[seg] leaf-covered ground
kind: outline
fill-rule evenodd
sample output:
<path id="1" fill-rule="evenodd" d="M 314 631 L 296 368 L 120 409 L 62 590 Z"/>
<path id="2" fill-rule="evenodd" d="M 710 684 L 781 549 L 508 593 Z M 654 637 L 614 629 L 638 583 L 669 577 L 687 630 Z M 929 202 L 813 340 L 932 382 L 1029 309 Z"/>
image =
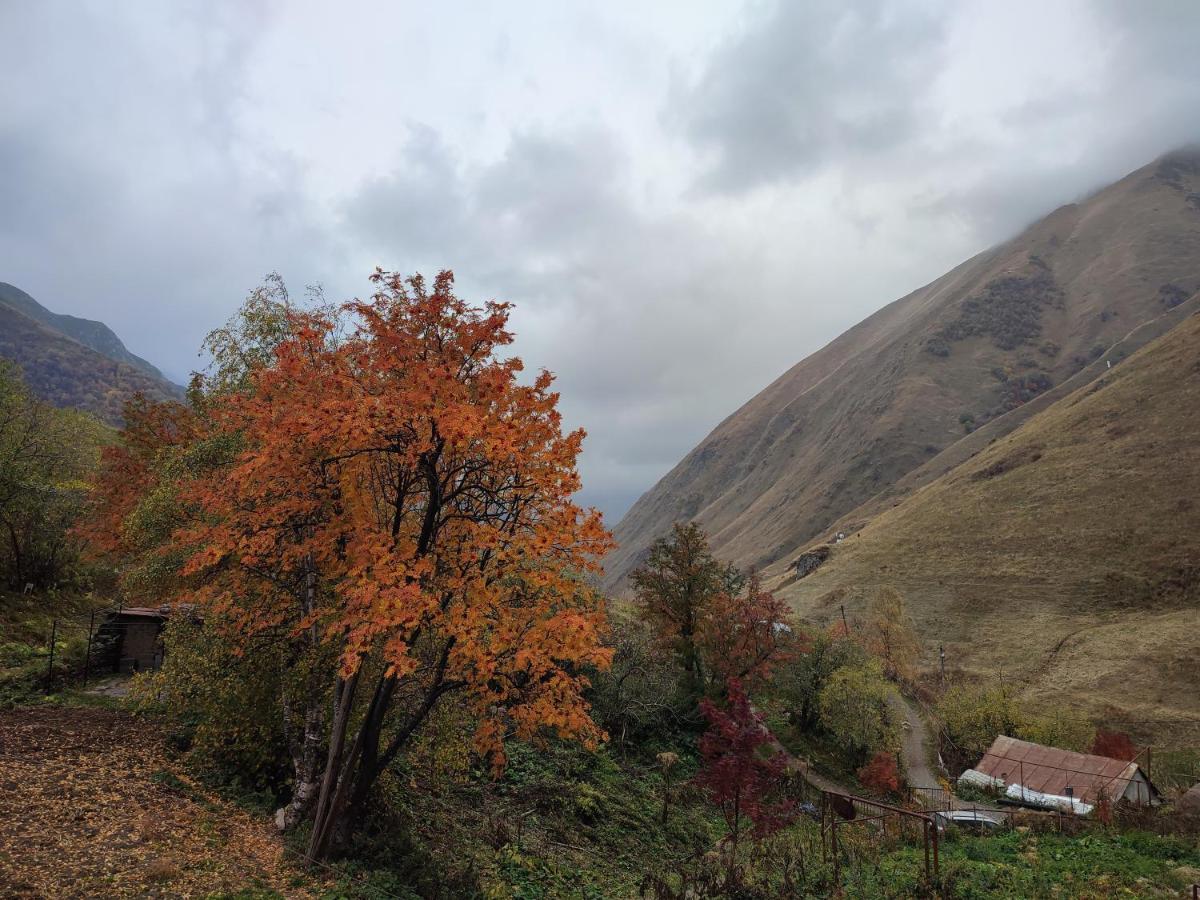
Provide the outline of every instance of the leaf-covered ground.
<path id="1" fill-rule="evenodd" d="M 171 765 L 156 729 L 144 721 L 110 709 L 45 706 L 0 710 L 0 897 L 209 897 L 226 895 L 308 897 L 320 894 L 324 887 L 289 856 L 267 821 L 211 795 Z"/>

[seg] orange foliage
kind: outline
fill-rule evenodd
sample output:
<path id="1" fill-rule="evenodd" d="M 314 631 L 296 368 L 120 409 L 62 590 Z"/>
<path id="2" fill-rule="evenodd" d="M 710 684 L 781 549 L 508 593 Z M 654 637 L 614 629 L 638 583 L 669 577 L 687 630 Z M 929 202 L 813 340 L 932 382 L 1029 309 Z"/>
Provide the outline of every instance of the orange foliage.
<path id="1" fill-rule="evenodd" d="M 101 455 L 100 468 L 91 497 L 91 508 L 76 530 L 95 554 L 116 556 L 132 552 L 126 541 L 123 524 L 141 500 L 157 483 L 156 461 L 163 451 L 188 444 L 196 436 L 197 418 L 190 408 L 178 402 L 152 402 L 140 393 L 124 404 L 122 416 L 125 423 L 119 444 L 104 448 Z"/>
<path id="2" fill-rule="evenodd" d="M 461 691 L 478 717 L 477 747 L 498 755 L 509 730 L 528 737 L 545 728 L 590 742 L 600 737 L 582 697 L 582 665 L 606 666 L 610 652 L 602 647 L 603 607 L 581 576 L 594 571 L 611 541 L 597 512 L 580 510 L 570 499 L 580 485 L 575 466 L 585 432 L 563 434 L 551 375 L 544 371 L 522 385 L 520 360 L 496 355 L 510 340 L 507 303 L 471 307 L 454 295 L 452 273 L 439 274 L 430 291 L 422 279 L 376 271 L 374 298 L 345 304 L 340 313 L 293 314 L 291 336 L 275 348 L 274 363 L 251 371 L 248 388 L 209 406 L 213 433 L 239 435 L 243 446 L 231 466 L 197 476 L 183 495 L 200 513 L 177 539 L 196 550 L 183 570 L 201 581 L 195 597 L 242 639 L 284 628 L 296 637 L 311 633 L 336 650 L 348 704 L 365 660 L 377 660 L 383 673 L 374 694 L 382 712 L 361 727 L 377 729 L 395 696 L 422 696 L 431 708 L 445 692 Z"/>

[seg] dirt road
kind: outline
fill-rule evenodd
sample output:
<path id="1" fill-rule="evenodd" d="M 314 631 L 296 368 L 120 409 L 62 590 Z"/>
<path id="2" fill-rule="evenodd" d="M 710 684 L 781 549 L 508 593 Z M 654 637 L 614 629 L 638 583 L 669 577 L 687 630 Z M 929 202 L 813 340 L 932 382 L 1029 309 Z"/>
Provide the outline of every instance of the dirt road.
<path id="1" fill-rule="evenodd" d="M 912 702 L 897 694 L 890 699 L 890 706 L 902 729 L 902 757 L 910 786 L 919 789 L 935 789 L 940 787 L 937 777 L 930 766 L 929 761 L 932 751 L 932 743 L 925 721 Z"/>

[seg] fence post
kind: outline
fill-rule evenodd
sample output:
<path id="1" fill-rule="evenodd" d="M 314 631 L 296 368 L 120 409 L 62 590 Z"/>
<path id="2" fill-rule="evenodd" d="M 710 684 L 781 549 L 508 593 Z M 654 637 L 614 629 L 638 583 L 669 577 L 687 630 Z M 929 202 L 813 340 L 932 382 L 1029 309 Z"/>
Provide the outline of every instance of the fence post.
<path id="1" fill-rule="evenodd" d="M 52 619 L 52 632 L 49 645 L 49 654 L 45 687 L 45 693 L 49 694 L 51 691 L 57 628 L 57 619 Z"/>
<path id="2" fill-rule="evenodd" d="M 939 838 L 937 821 L 931 818 L 930 825 L 932 834 L 933 850 L 933 875 L 936 879 L 940 875 L 939 848 Z"/>
<path id="3" fill-rule="evenodd" d="M 837 839 L 837 814 L 836 810 L 831 820 L 831 846 L 834 869 L 834 877 L 835 885 L 840 888 L 840 868 L 839 851 Z"/>
<path id="4" fill-rule="evenodd" d="M 90 669 L 90 657 L 92 649 L 95 612 L 94 608 L 90 613 L 88 637 L 83 678 L 83 686 L 86 688 L 89 679 Z"/>

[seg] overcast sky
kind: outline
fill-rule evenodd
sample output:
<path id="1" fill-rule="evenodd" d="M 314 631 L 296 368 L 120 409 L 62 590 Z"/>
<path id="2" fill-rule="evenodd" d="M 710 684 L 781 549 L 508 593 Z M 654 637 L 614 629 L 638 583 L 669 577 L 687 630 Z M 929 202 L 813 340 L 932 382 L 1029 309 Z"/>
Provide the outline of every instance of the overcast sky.
<path id="1" fill-rule="evenodd" d="M 718 422 L 787 368 L 871 312 L 1051 210 L 1185 142 L 1200 140 L 1200 2 L 1193 0 L 698 2 L 225 2 L 0 0 L 0 274 L 54 310 L 104 320 L 138 353 L 181 382 L 196 367 L 199 342 L 272 269 L 297 292 L 317 281 L 337 300 L 370 293 L 366 278 L 376 265 L 404 271 L 454 268 L 463 297 L 513 301 L 519 351 L 528 365 L 557 373 L 568 422 L 587 427 L 583 499 L 604 509 L 611 523 Z"/>

